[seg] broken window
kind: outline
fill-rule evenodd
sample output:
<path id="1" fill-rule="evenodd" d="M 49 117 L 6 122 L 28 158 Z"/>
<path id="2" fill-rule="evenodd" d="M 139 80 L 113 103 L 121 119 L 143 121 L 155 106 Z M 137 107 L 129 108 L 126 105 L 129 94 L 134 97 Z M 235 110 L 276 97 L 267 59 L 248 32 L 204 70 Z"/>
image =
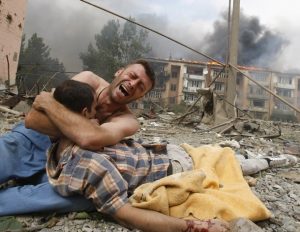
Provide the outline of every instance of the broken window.
<path id="1" fill-rule="evenodd" d="M 171 77 L 174 78 L 178 78 L 180 71 L 180 66 L 178 66 L 172 65 L 171 68 Z"/>
<path id="2" fill-rule="evenodd" d="M 172 91 L 176 91 L 177 87 L 177 85 L 175 84 L 171 84 L 170 87 L 171 92 Z"/>
<path id="3" fill-rule="evenodd" d="M 202 76 L 203 74 L 203 67 L 188 66 L 187 69 L 187 73 L 190 74 L 198 75 Z"/>
<path id="4" fill-rule="evenodd" d="M 263 108 L 265 107 L 265 101 L 264 100 L 256 99 L 257 100 L 252 100 L 252 104 L 250 104 L 254 107 Z"/>

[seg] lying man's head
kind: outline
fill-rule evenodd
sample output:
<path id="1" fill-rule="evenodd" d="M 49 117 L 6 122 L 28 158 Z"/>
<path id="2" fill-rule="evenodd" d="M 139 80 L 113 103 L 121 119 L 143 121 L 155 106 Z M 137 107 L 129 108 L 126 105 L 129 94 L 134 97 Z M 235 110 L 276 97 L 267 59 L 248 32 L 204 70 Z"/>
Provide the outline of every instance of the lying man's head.
<path id="1" fill-rule="evenodd" d="M 73 80 L 67 80 L 63 82 L 55 89 L 55 90 L 53 94 L 54 98 L 59 102 L 69 109 L 75 112 L 79 113 L 88 118 L 94 118 L 95 116 L 95 103 L 96 105 L 95 96 L 95 92 L 93 88 L 89 85 L 85 83 Z"/>

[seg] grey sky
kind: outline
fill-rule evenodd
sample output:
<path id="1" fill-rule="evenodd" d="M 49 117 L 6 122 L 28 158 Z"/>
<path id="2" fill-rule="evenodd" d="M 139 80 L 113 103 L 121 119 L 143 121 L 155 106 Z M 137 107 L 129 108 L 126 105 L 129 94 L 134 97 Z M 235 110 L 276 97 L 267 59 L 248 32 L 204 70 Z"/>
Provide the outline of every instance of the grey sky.
<path id="1" fill-rule="evenodd" d="M 58 58 L 65 64 L 67 71 L 81 71 L 81 64 L 78 53 L 86 51 L 88 44 L 94 41 L 94 35 L 100 32 L 102 27 L 109 20 L 117 18 L 107 13 L 92 7 L 78 0 L 28 0 L 28 4 L 27 15 L 25 19 L 25 32 L 28 38 L 34 31 L 40 36 L 44 38 L 46 43 L 51 47 L 51 55 Z M 212 34 L 218 42 L 218 38 L 214 36 L 214 22 L 221 19 L 221 13 L 228 9 L 228 0 L 154 0 L 150 1 L 144 0 L 90 0 L 94 3 L 121 14 L 127 17 L 131 16 L 150 27 L 158 30 L 201 51 L 208 45 L 203 43 L 205 37 Z M 300 69 L 296 61 L 300 58 L 298 53 L 300 46 L 299 14 L 297 12 L 299 1 L 295 0 L 276 1 L 268 0 L 240 0 L 243 14 L 248 18 L 253 16 L 258 18 L 260 27 L 277 35 L 288 41 L 282 48 L 280 55 L 277 52 L 276 57 L 268 57 L 277 69 Z M 202 56 L 188 55 L 188 51 L 164 39 L 150 33 L 153 42 L 152 46 L 155 53 L 162 58 L 167 58 L 171 55 L 175 58 L 185 57 L 202 60 Z"/>

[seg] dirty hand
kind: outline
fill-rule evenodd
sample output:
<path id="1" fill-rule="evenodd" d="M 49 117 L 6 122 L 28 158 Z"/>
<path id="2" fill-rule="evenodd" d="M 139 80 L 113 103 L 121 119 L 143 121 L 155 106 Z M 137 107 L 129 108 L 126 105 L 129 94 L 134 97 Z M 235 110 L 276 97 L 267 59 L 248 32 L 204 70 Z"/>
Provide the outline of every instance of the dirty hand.
<path id="1" fill-rule="evenodd" d="M 42 91 L 39 95 L 37 95 L 32 105 L 33 108 L 39 111 L 44 111 L 47 107 L 50 108 L 51 106 L 55 101 L 51 93 Z"/>
<path id="2" fill-rule="evenodd" d="M 211 220 L 197 221 L 186 220 L 187 225 L 187 229 L 184 231 L 189 232 L 203 231 L 208 232 L 228 232 L 229 230 L 229 223 L 225 221 L 218 219 L 209 219 Z"/>

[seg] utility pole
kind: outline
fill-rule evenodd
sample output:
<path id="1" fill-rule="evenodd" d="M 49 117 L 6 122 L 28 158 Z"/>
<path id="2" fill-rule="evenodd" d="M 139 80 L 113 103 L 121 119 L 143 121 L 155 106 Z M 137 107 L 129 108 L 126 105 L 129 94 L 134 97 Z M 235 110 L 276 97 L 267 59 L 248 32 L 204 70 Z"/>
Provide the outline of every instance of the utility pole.
<path id="1" fill-rule="evenodd" d="M 239 35 L 239 27 L 240 5 L 240 0 L 233 0 L 233 7 L 231 21 L 230 43 L 229 50 L 229 64 L 232 64 L 233 66 L 237 66 L 238 55 Z M 236 118 L 236 111 L 234 106 L 235 104 L 237 90 L 236 89 L 236 83 L 237 71 L 229 65 L 228 70 L 228 76 L 226 86 L 226 101 L 232 104 L 226 104 L 226 108 L 227 116 L 230 118 Z"/>

